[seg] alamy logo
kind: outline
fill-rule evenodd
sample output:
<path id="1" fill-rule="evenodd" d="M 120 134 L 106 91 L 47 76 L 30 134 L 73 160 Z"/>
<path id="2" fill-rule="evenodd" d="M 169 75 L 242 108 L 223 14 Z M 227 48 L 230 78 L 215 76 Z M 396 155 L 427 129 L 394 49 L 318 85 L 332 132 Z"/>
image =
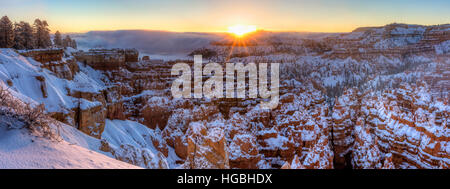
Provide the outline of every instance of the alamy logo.
<path id="1" fill-rule="evenodd" d="M 172 83 L 171 91 L 174 98 L 224 98 L 224 84 L 223 86 L 224 76 L 226 81 L 225 88 L 225 98 L 262 98 L 260 105 L 261 108 L 266 109 L 273 109 L 277 107 L 279 102 L 279 63 L 270 63 L 270 79 L 268 76 L 268 63 L 259 63 L 258 66 L 254 63 L 242 64 L 244 63 L 227 63 L 225 68 L 226 74 L 224 75 L 223 67 L 217 63 L 207 63 L 203 68 L 202 55 L 194 55 L 194 77 L 192 77 L 192 72 L 191 67 L 186 63 L 177 63 L 172 67 L 171 74 L 180 76 Z M 192 78 L 194 83 L 194 92 L 192 96 L 192 83 Z M 246 85 L 246 74 L 248 71 L 248 85 Z M 208 78 L 203 84 L 203 76 Z M 248 94 L 245 92 L 248 86 Z M 270 80 L 270 91 L 269 88 L 269 78 Z"/>

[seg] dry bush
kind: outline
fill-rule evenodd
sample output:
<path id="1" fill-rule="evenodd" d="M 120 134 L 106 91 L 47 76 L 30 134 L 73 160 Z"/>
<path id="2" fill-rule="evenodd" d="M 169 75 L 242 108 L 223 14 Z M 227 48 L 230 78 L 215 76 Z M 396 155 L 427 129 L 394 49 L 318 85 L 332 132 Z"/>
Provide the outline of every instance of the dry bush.
<path id="1" fill-rule="evenodd" d="M 37 134 L 41 136 L 49 139 L 60 140 L 59 133 L 60 126 L 59 122 L 48 116 L 45 112 L 45 107 L 42 103 L 36 106 L 32 106 L 31 104 L 22 102 L 16 99 L 11 95 L 9 91 L 0 86 L 0 114 L 6 117 L 13 118 L 12 120 L 16 120 L 22 122 L 24 126 L 19 126 L 19 127 L 15 124 L 10 122 L 6 123 L 10 129 L 27 128 L 31 132 Z M 51 127 L 51 125 L 55 125 L 57 132 L 55 133 Z M 10 119 L 2 119 L 0 122 L 4 122 Z"/>

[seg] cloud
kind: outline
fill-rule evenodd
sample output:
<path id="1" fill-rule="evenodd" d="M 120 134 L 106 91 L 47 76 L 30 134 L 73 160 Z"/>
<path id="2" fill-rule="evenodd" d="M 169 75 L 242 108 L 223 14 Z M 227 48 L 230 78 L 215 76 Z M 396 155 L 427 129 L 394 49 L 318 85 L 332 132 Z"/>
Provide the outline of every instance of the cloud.
<path id="1" fill-rule="evenodd" d="M 212 33 L 181 33 L 161 31 L 131 30 L 120 30 L 116 31 L 92 31 L 87 33 L 74 35 L 74 37 L 77 41 L 80 49 L 99 48 L 137 48 L 140 52 L 148 54 L 187 54 L 195 49 L 206 46 L 212 41 L 222 39 L 224 34 Z"/>

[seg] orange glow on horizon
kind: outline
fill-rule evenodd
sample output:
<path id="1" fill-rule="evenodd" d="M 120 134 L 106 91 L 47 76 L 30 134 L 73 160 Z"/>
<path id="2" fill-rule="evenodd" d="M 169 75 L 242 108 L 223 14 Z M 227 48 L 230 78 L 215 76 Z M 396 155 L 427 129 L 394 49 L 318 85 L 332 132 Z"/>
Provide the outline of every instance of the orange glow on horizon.
<path id="1" fill-rule="evenodd" d="M 260 1 L 252 0 L 239 0 L 217 1 L 204 0 L 188 1 L 179 0 L 167 1 L 144 1 L 140 0 L 118 1 L 89 1 L 85 0 L 73 1 L 47 0 L 8 0 L 2 0 L 0 8 L 1 16 L 6 15 L 14 22 L 26 21 L 32 24 L 36 18 L 47 21 L 52 34 L 58 30 L 63 33 L 80 33 L 92 31 L 139 30 L 152 30 L 178 32 L 186 32 L 227 33 L 231 32 L 237 36 L 247 35 L 245 31 L 249 25 L 258 26 L 258 30 L 262 28 L 266 31 L 279 32 L 350 32 L 359 27 L 382 26 L 392 23 L 401 23 L 425 25 L 447 24 L 450 17 L 448 9 L 450 1 L 437 0 L 432 2 L 415 0 L 406 7 L 404 1 L 365 1 L 351 0 L 345 3 L 333 0 L 322 0 L 318 1 L 310 0 L 283 1 L 269 0 Z M 227 28 L 235 24 L 242 24 L 241 29 Z"/>
<path id="2" fill-rule="evenodd" d="M 252 25 L 236 25 L 228 27 L 228 33 L 231 33 L 238 37 L 241 37 L 249 33 L 251 33 L 257 31 L 257 27 Z"/>

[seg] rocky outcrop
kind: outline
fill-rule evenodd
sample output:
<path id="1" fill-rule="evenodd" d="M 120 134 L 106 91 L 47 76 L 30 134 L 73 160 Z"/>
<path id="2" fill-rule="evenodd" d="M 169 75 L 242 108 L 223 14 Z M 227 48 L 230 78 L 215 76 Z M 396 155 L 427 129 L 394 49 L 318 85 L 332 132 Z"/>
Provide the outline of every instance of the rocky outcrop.
<path id="1" fill-rule="evenodd" d="M 352 147 L 354 142 L 354 138 L 353 133 L 355 125 L 357 114 L 359 107 L 357 92 L 353 88 L 345 91 L 343 95 L 336 99 L 332 115 L 332 135 L 333 143 L 335 154 L 335 166 L 339 168 L 351 167 L 350 163 L 350 156 Z"/>
<path id="2" fill-rule="evenodd" d="M 106 113 L 106 109 L 100 104 L 94 104 L 92 105 L 87 105 L 85 106 L 83 105 L 76 110 L 77 113 L 75 119 L 77 121 L 78 129 L 87 134 L 94 137 L 99 138 L 100 138 L 105 126 Z M 91 104 L 91 102 L 84 102 L 87 103 Z"/>
<path id="3" fill-rule="evenodd" d="M 142 112 L 141 117 L 144 119 L 142 123 L 150 128 L 155 129 L 153 128 L 159 127 L 160 129 L 164 129 L 170 116 L 172 113 L 172 109 L 171 104 L 172 105 L 171 101 L 167 98 L 163 97 L 150 97 L 152 98 L 148 99 L 146 104 L 141 110 Z"/>
<path id="4" fill-rule="evenodd" d="M 393 154 L 389 153 L 385 155 L 385 159 L 384 160 L 382 169 L 395 169 L 395 166 L 392 159 L 392 155 Z"/>
<path id="5" fill-rule="evenodd" d="M 23 50 L 19 51 L 20 54 L 27 57 L 30 57 L 37 61 L 42 63 L 46 63 L 56 61 L 61 61 L 64 54 L 64 50 L 62 49 L 35 49 L 31 50 Z"/>
<path id="6" fill-rule="evenodd" d="M 115 119 L 124 120 L 127 118 L 125 114 L 125 109 L 124 104 L 121 93 L 121 89 L 120 85 L 113 85 L 102 91 L 103 96 L 105 100 L 103 105 L 106 106 L 107 111 L 106 116 L 109 119 L 113 120 Z"/>
<path id="7" fill-rule="evenodd" d="M 225 169 L 230 168 L 229 161 L 229 157 L 227 145 L 224 131 L 220 127 L 206 128 L 205 123 L 199 122 L 192 122 L 188 130 L 187 147 L 187 157 L 186 161 L 183 166 L 186 168 L 192 168 L 196 169 L 201 168 L 206 168 Z"/>
<path id="8" fill-rule="evenodd" d="M 375 97 L 370 100 L 368 105 L 363 109 L 369 117 L 367 121 L 374 129 L 374 133 L 378 139 L 378 147 L 382 153 L 392 153 L 392 161 L 396 168 L 437 168 L 442 165 L 449 166 L 448 136 L 444 133 L 448 133 L 448 129 L 446 126 L 448 122 L 448 105 L 438 101 L 433 102 L 428 94 L 426 85 L 421 84 L 419 85 L 403 85 L 396 89 L 389 91 L 381 97 Z"/>
<path id="9" fill-rule="evenodd" d="M 107 105 L 107 107 L 106 118 L 110 119 L 114 119 L 125 120 L 126 118 L 124 114 L 124 110 L 123 103 L 121 102 L 112 102 Z"/>
<path id="10" fill-rule="evenodd" d="M 41 76 L 37 76 L 35 77 L 37 81 L 38 79 L 40 86 L 40 88 L 42 95 L 43 98 L 47 98 L 48 96 L 47 91 L 47 87 L 45 77 Z"/>
<path id="11" fill-rule="evenodd" d="M 133 49 L 90 49 L 88 52 L 80 51 L 73 53 L 74 57 L 80 62 L 84 64 L 88 65 L 95 69 L 102 70 L 115 70 L 125 66 L 125 63 L 130 62 L 137 62 L 139 59 L 139 54 L 137 50 Z"/>
<path id="12" fill-rule="evenodd" d="M 33 50 L 22 50 L 18 52 L 24 56 L 30 57 L 37 61 L 41 63 L 40 67 L 47 69 L 51 71 L 58 77 L 63 79 L 72 80 L 76 74 L 79 70 L 77 62 L 72 56 L 66 55 L 63 49 L 37 49 Z"/>
<path id="13" fill-rule="evenodd" d="M 373 169 L 381 167 L 381 160 L 382 154 L 378 147 L 377 141 L 375 137 L 371 133 L 369 129 L 365 124 L 363 118 L 358 118 L 356 123 L 354 133 L 355 131 L 355 142 L 353 146 L 352 161 L 352 167 L 360 169 Z"/>
<path id="14" fill-rule="evenodd" d="M 296 155 L 295 155 L 291 163 L 287 162 L 280 168 L 283 169 L 306 169 L 303 165 L 301 161 L 300 161 L 298 156 Z"/>
<path id="15" fill-rule="evenodd" d="M 192 119 L 192 111 L 189 109 L 179 109 L 175 110 L 168 120 L 167 125 L 162 132 L 163 137 L 169 146 L 173 147 L 177 156 L 185 160 L 187 156 L 187 143 L 185 134 Z"/>
<path id="16" fill-rule="evenodd" d="M 293 158 L 292 161 L 288 162 L 284 162 L 286 163 L 280 168 L 283 169 L 332 169 L 334 168 L 333 164 L 333 160 L 334 156 L 329 143 L 327 137 L 320 137 L 320 140 L 318 140 L 312 149 L 306 155 L 303 162 L 302 162 L 296 154 Z"/>
<path id="17" fill-rule="evenodd" d="M 261 154 L 259 154 L 255 136 L 247 134 L 238 134 L 234 136 L 233 140 L 229 147 L 230 151 L 229 152 L 229 160 L 231 168 L 250 169 L 254 169 L 258 168 L 258 164 L 261 159 Z"/>
<path id="18" fill-rule="evenodd" d="M 394 24 L 396 23 L 380 27 L 372 27 L 356 28 L 353 32 L 337 36 L 328 37 L 324 40 L 329 44 L 334 47 L 331 53 L 327 56 L 335 58 L 358 57 L 375 57 L 381 55 L 387 56 L 429 52 L 435 51 L 435 45 L 445 41 L 450 40 L 449 24 L 430 26 L 399 24 Z"/>
<path id="19" fill-rule="evenodd" d="M 307 169 L 330 169 L 334 168 L 333 163 L 334 154 L 331 148 L 331 146 L 327 137 L 326 136 L 322 136 L 317 142 L 311 150 L 306 156 L 304 161 L 303 162 L 303 166 Z"/>
<path id="20" fill-rule="evenodd" d="M 49 70 L 53 72 L 56 76 L 60 78 L 69 80 L 73 80 L 75 76 L 79 71 L 79 67 L 76 60 L 72 57 L 70 57 L 60 61 L 55 61 L 47 62 L 43 63 L 41 67 Z"/>

